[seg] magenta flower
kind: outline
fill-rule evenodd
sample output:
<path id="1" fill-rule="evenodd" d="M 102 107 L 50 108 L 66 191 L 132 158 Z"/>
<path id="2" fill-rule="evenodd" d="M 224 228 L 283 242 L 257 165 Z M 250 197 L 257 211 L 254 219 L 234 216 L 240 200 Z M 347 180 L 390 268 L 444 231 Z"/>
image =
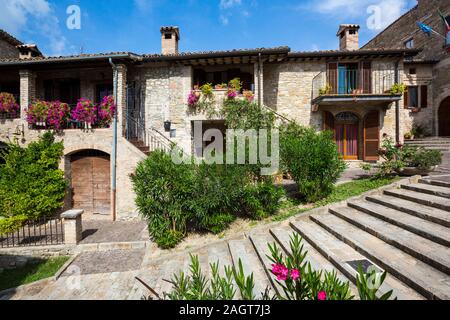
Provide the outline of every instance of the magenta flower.
<path id="1" fill-rule="evenodd" d="M 229 89 L 227 93 L 227 95 L 228 99 L 232 99 L 236 98 L 237 94 L 236 90 L 232 89 Z"/>
<path id="2" fill-rule="evenodd" d="M 325 291 L 320 291 L 318 294 L 318 298 L 317 296 L 318 300 L 319 300 L 323 301 L 327 299 L 327 295 Z"/>
<path id="3" fill-rule="evenodd" d="M 298 281 L 296 280 L 300 279 L 300 274 L 299 270 L 295 269 L 292 269 L 291 272 L 291 279 L 294 281 Z"/>
<path id="4" fill-rule="evenodd" d="M 199 97 L 196 93 L 195 91 L 191 91 L 191 92 L 188 96 L 188 105 L 191 107 L 195 106 L 198 102 L 199 101 Z"/>
<path id="5" fill-rule="evenodd" d="M 278 281 L 285 281 L 288 279 L 289 273 L 289 269 L 285 266 L 282 264 L 274 264 L 276 265 L 272 265 L 272 273 L 276 276 Z"/>
<path id="6" fill-rule="evenodd" d="M 7 114 L 16 115 L 18 112 L 20 108 L 12 94 L 4 92 L 0 92 L 0 114 L 3 113 Z"/>

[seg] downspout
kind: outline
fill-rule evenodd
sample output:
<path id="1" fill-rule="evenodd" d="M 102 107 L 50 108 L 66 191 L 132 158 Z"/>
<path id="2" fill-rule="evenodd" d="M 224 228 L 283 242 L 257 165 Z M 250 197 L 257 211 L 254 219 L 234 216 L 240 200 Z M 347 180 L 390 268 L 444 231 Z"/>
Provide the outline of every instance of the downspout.
<path id="1" fill-rule="evenodd" d="M 117 118 L 118 110 L 116 110 L 113 119 L 113 136 L 111 158 L 111 184 L 112 198 L 111 200 L 113 221 L 116 221 L 116 191 L 117 187 L 116 183 L 117 167 L 117 126 L 118 126 L 117 122 Z M 109 62 L 113 69 L 113 73 L 114 101 L 117 106 L 118 99 L 118 77 L 117 66 L 113 63 L 112 58 L 109 58 Z"/>
<path id="2" fill-rule="evenodd" d="M 401 102 L 397 101 L 395 103 L 396 111 L 395 109 L 396 119 L 395 118 L 396 125 L 396 143 L 399 144 L 400 142 L 400 103 Z M 399 84 L 399 62 L 398 60 L 395 64 L 395 83 Z"/>
<path id="3" fill-rule="evenodd" d="M 262 90 L 261 85 L 262 87 L 261 74 L 261 64 L 262 66 L 261 52 L 259 52 L 258 57 L 258 105 L 261 106 L 262 104 Z"/>

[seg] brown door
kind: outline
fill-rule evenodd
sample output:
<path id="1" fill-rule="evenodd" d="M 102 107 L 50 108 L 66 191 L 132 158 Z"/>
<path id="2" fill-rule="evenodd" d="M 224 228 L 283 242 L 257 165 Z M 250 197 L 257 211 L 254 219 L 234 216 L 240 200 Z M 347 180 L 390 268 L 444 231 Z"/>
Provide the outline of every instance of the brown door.
<path id="1" fill-rule="evenodd" d="M 335 139 L 338 146 L 338 150 L 340 154 L 344 160 L 358 160 L 358 124 L 335 124 Z"/>
<path id="2" fill-rule="evenodd" d="M 71 161 L 72 193 L 72 204 L 74 208 L 80 209 L 84 209 L 87 215 L 93 214 L 97 214 L 107 217 L 110 213 L 110 161 L 109 156 L 100 152 L 90 151 L 86 151 L 72 156 Z"/>
<path id="3" fill-rule="evenodd" d="M 444 137 L 449 137 L 450 135 L 450 97 L 448 97 L 440 104 L 438 119 L 439 117 L 439 136 Z"/>
<path id="4" fill-rule="evenodd" d="M 380 127 L 379 111 L 372 111 L 367 114 L 364 123 L 364 161 L 377 161 L 379 158 L 378 149 L 379 151 L 380 140 L 379 125 Z"/>

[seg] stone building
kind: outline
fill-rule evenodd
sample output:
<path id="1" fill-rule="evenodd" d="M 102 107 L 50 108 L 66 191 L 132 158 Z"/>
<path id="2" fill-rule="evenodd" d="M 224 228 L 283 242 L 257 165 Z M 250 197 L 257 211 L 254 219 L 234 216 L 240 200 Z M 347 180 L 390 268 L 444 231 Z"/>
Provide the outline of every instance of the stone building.
<path id="1" fill-rule="evenodd" d="M 450 31 L 443 19 L 447 19 L 447 24 L 450 25 L 450 2 L 446 0 L 433 1 L 419 0 L 417 5 L 398 19 L 365 45 L 362 49 L 387 48 L 417 48 L 422 51 L 414 57 L 404 61 L 404 74 L 403 81 L 409 88 L 405 106 L 410 111 L 404 124 L 407 127 L 414 125 L 419 125 L 430 135 L 450 136 Z M 423 22 L 442 36 L 433 33 L 429 37 L 418 28 L 417 22 Z"/>
<path id="2" fill-rule="evenodd" d="M 450 95 L 448 74 L 449 59 L 443 44 L 439 55 L 430 56 L 429 45 L 419 41 L 433 41 L 437 39 L 422 39 L 418 32 L 415 46 L 406 45 L 399 31 L 385 31 L 359 50 L 359 25 L 346 24 L 338 27 L 339 50 L 311 52 L 293 52 L 287 47 L 205 52 L 179 52 L 180 30 L 176 27 L 161 27 L 161 54 L 137 55 L 129 52 L 56 57 L 42 57 L 35 46 L 22 44 L 2 31 L 0 41 L 0 57 L 0 90 L 14 94 L 21 106 L 21 113 L 12 119 L 0 114 L 0 145 L 12 140 L 24 145 L 38 138 L 44 131 L 27 124 L 25 112 L 31 102 L 37 99 L 49 101 L 58 100 L 74 106 L 81 97 L 99 103 L 104 96 L 115 94 L 118 108 L 117 125 L 117 149 L 113 148 L 114 127 L 81 129 L 77 124 L 69 124 L 56 135 L 64 142 L 65 150 L 61 165 L 71 183 L 65 206 L 85 209 L 89 219 L 130 219 L 138 217 L 130 177 L 139 162 L 155 149 L 168 147 L 174 142 L 188 153 L 199 154 L 206 144 L 197 145 L 193 138 L 193 125 L 201 123 L 204 131 L 210 128 L 225 129 L 224 120 L 219 116 L 193 110 L 188 107 L 187 97 L 198 86 L 208 83 L 219 85 L 236 78 L 242 81 L 243 89 L 254 93 L 255 102 L 276 112 L 278 117 L 287 118 L 320 130 L 333 130 L 341 155 L 348 161 L 377 161 L 381 137 L 385 134 L 402 141 L 404 135 L 417 123 L 429 130 L 431 134 L 445 133 L 446 120 L 441 120 L 441 109 Z M 416 86 L 405 97 L 401 94 L 391 94 L 391 88 L 396 82 Z M 419 1 L 419 5 L 387 29 L 396 28 L 397 23 L 406 29 L 410 23 L 401 21 L 414 14 L 418 15 L 425 1 Z M 215 107 L 219 109 L 227 91 L 216 85 L 214 92 Z M 386 32 L 395 34 L 400 40 L 392 42 L 393 37 L 384 39 Z M 438 21 L 433 12 L 434 27 L 438 29 Z M 449 13 L 449 5 L 441 7 L 441 11 Z M 415 29 L 415 24 L 411 22 L 411 34 Z M 114 91 L 114 79 L 118 81 Z M 421 102 L 417 107 L 413 101 Z"/>

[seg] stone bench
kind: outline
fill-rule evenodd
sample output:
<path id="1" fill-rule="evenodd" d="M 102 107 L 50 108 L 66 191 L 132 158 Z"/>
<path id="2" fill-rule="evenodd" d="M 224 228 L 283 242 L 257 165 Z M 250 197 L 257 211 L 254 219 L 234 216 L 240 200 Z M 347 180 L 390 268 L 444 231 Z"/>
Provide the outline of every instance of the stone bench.
<path id="1" fill-rule="evenodd" d="M 70 245 L 77 245 L 82 239 L 82 216 L 85 210 L 79 209 L 72 209 L 74 210 L 69 210 L 60 215 L 63 220 L 64 230 L 65 244 Z"/>

